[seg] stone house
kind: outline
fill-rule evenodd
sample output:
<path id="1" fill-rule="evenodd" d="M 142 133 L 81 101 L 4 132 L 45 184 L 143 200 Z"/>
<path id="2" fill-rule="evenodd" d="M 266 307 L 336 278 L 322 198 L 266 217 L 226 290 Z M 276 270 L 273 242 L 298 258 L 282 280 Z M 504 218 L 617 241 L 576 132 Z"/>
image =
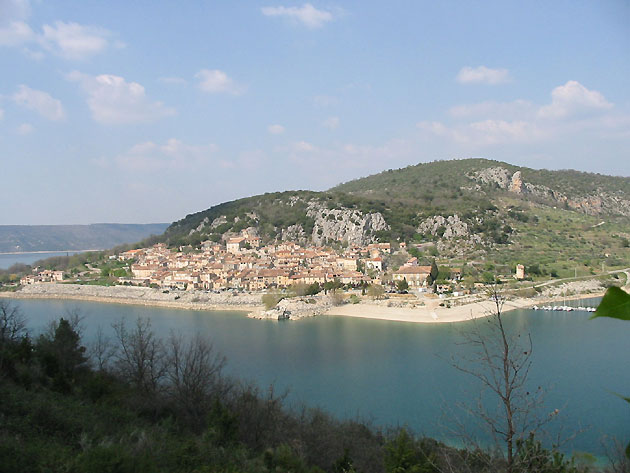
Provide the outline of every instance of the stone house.
<path id="1" fill-rule="evenodd" d="M 228 239 L 226 246 L 229 253 L 235 254 L 239 254 L 244 247 L 246 241 L 246 237 L 233 237 Z"/>
<path id="2" fill-rule="evenodd" d="M 406 280 L 410 287 L 415 288 L 423 287 L 426 283 L 426 281 L 431 272 L 431 266 L 403 266 L 393 273 L 392 277 L 394 281 L 399 281 Z"/>

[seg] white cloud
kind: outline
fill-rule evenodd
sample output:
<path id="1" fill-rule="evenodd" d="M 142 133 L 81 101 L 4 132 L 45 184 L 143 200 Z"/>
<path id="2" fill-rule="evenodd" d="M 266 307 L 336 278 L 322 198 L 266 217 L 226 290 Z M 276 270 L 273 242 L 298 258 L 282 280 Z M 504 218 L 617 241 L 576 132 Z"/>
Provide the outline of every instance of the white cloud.
<path id="1" fill-rule="evenodd" d="M 435 135 L 460 144 L 476 147 L 515 143 L 529 143 L 541 140 L 548 136 L 547 131 L 530 122 L 518 120 L 513 121 L 489 119 L 454 126 L 450 127 L 440 122 L 418 122 L 417 127 L 421 130 L 427 132 L 431 135 Z"/>
<path id="2" fill-rule="evenodd" d="M 335 130 L 339 127 L 340 121 L 339 117 L 334 116 L 330 116 L 332 117 L 328 117 L 323 123 L 323 126 L 331 130 Z"/>
<path id="3" fill-rule="evenodd" d="M 57 121 L 62 119 L 65 117 L 65 113 L 62 104 L 59 100 L 52 97 L 48 93 L 30 88 L 24 85 L 20 85 L 17 92 L 12 97 L 16 104 L 37 112 L 44 117 L 50 120 Z"/>
<path id="4" fill-rule="evenodd" d="M 552 92 L 552 103 L 539 109 L 539 116 L 546 118 L 564 118 L 574 115 L 587 114 L 595 111 L 599 111 L 611 109 L 613 105 L 607 101 L 601 93 L 597 91 L 588 89 L 578 82 L 570 79 L 566 84 L 556 87 Z"/>
<path id="5" fill-rule="evenodd" d="M 293 144 L 293 149 L 295 152 L 304 153 L 302 152 L 310 153 L 315 151 L 316 147 L 312 144 L 308 142 L 304 141 L 300 141 Z"/>
<path id="6" fill-rule="evenodd" d="M 23 136 L 27 135 L 33 132 L 34 128 L 31 124 L 27 123 L 23 123 L 16 128 L 16 133 Z"/>
<path id="7" fill-rule="evenodd" d="M 0 109 L 0 119 L 1 121 L 4 117 L 4 110 L 2 109 Z"/>
<path id="8" fill-rule="evenodd" d="M 0 26 L 0 46 L 9 46 L 9 47 L 21 45 L 33 40 L 35 36 L 29 25 L 22 21 L 13 21 L 4 26 Z"/>
<path id="9" fill-rule="evenodd" d="M 83 25 L 73 22 L 56 21 L 53 25 L 43 24 L 41 33 L 36 33 L 27 22 L 30 12 L 30 3 L 25 0 L 0 0 L 0 46 L 14 47 L 23 46 L 23 52 L 34 59 L 40 59 L 42 55 L 42 50 L 50 52 L 66 59 L 76 60 L 85 58 L 103 51 L 110 45 L 111 32 L 101 27 Z M 119 48 L 125 45 L 120 41 L 114 41 L 113 46 Z M 31 48 L 25 46 L 34 46 L 35 49 Z"/>
<path id="10" fill-rule="evenodd" d="M 451 130 L 447 126 L 440 122 L 436 121 L 422 121 L 415 124 L 419 129 L 430 133 L 439 136 L 447 136 L 451 135 Z"/>
<path id="11" fill-rule="evenodd" d="M 269 133 L 278 135 L 279 134 L 283 134 L 285 131 L 285 127 L 281 125 L 277 124 L 274 124 L 267 127 Z"/>
<path id="12" fill-rule="evenodd" d="M 33 60 L 38 61 L 42 60 L 45 56 L 45 55 L 42 51 L 30 49 L 31 48 L 24 47 L 23 49 L 22 47 L 22 52 L 27 56 Z"/>
<path id="13" fill-rule="evenodd" d="M 95 121 L 100 123 L 117 125 L 121 124 L 144 123 L 152 122 L 164 117 L 175 115 L 175 110 L 158 101 L 152 101 L 147 97 L 143 86 L 135 82 L 127 82 L 123 77 L 112 75 L 89 76 L 75 71 L 68 75 L 69 80 L 78 81 L 88 96 L 87 102 Z"/>
<path id="14" fill-rule="evenodd" d="M 199 87 L 202 91 L 210 93 L 227 93 L 235 95 L 240 95 L 245 91 L 244 87 L 237 84 L 223 71 L 216 69 L 212 70 L 204 69 L 195 74 L 195 78 L 199 79 Z"/>
<path id="15" fill-rule="evenodd" d="M 576 81 L 569 81 L 565 84 L 553 89 L 551 104 L 540 106 L 526 100 L 518 100 L 503 103 L 487 102 L 455 106 L 448 110 L 449 114 L 455 121 L 449 125 L 439 122 L 425 121 L 418 123 L 418 128 L 430 136 L 443 138 L 447 141 L 468 147 L 480 147 L 504 144 L 530 144 L 544 141 L 548 142 L 582 134 L 589 132 L 601 137 L 606 135 L 617 136 L 623 133 L 623 128 L 630 118 L 625 114 L 603 113 L 613 108 L 613 104 L 607 101 L 600 92 L 588 89 Z"/>
<path id="16" fill-rule="evenodd" d="M 459 72 L 457 76 L 457 81 L 464 84 L 473 83 L 478 83 L 494 85 L 506 82 L 510 80 L 509 73 L 506 69 L 492 69 L 485 66 L 479 66 L 475 68 L 469 67 L 463 67 Z"/>
<path id="17" fill-rule="evenodd" d="M 461 141 L 484 145 L 490 145 L 506 143 L 526 143 L 538 140 L 545 137 L 544 131 L 538 128 L 535 124 L 524 121 L 516 121 L 494 120 L 490 119 L 471 123 L 463 131 L 456 134 L 456 138 Z"/>
<path id="18" fill-rule="evenodd" d="M 83 59 L 103 51 L 107 48 L 109 43 L 108 38 L 112 34 L 108 30 L 98 27 L 81 25 L 77 23 L 71 22 L 55 21 L 54 26 L 44 25 L 40 41 L 44 48 L 56 54 L 65 58 L 74 60 Z"/>
<path id="19" fill-rule="evenodd" d="M 319 28 L 323 26 L 334 19 L 333 14 L 329 11 L 316 9 L 311 3 L 306 3 L 300 7 L 271 6 L 261 8 L 263 15 L 271 17 L 284 17 L 300 23 L 311 29 Z"/>
<path id="20" fill-rule="evenodd" d="M 119 167 L 134 171 L 190 170 L 195 168 L 210 161 L 217 149 L 214 144 L 200 146 L 188 145 L 177 139 L 171 138 L 161 145 L 150 141 L 137 144 L 124 153 L 118 156 L 114 159 L 114 163 Z"/>

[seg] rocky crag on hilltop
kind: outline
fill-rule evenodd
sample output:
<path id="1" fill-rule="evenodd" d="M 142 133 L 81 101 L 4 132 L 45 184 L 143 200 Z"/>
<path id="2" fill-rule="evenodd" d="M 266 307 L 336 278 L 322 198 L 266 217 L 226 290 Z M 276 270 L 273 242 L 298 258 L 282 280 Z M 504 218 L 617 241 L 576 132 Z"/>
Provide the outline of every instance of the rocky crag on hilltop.
<path id="1" fill-rule="evenodd" d="M 591 215 L 614 214 L 630 216 L 630 200 L 626 194 L 620 191 L 612 192 L 601 187 L 594 189 L 592 193 L 585 195 L 577 195 L 569 196 L 559 190 L 555 190 L 545 185 L 535 184 L 525 181 L 520 170 L 513 172 L 503 167 L 491 167 L 479 171 L 475 171 L 467 175 L 472 180 L 484 185 L 495 185 L 501 189 L 527 198 L 565 207 Z M 475 190 L 483 191 L 482 185 L 476 185 Z"/>

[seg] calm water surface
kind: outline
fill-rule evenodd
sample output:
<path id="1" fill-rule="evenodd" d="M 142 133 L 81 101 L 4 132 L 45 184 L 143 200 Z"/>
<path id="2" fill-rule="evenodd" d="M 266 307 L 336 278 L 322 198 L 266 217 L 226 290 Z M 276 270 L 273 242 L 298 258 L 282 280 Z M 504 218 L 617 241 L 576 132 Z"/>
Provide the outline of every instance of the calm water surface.
<path id="1" fill-rule="evenodd" d="M 50 321 L 75 308 L 85 315 L 85 337 L 89 340 L 99 326 L 111 334 L 111 324 L 122 317 L 133 323 L 136 317 L 149 317 L 156 334 L 167 336 L 172 329 L 188 334 L 200 333 L 211 337 L 216 348 L 228 357 L 228 373 L 256 382 L 263 388 L 273 383 L 277 388 L 290 388 L 289 400 L 321 407 L 338 416 L 367 418 L 379 425 L 407 424 L 415 430 L 439 438 L 453 440 L 453 434 L 443 426 L 453 424 L 453 415 L 462 416 L 462 411 L 448 407 L 463 402 L 474 402 L 479 394 L 479 385 L 471 378 L 453 368 L 449 361 L 452 355 L 468 349 L 458 344 L 469 322 L 453 324 L 417 324 L 326 316 L 297 321 L 278 322 L 249 319 L 239 312 L 206 312 L 72 301 L 25 300 L 19 302 L 34 331 L 40 330 Z M 630 324 L 614 320 L 588 320 L 590 314 L 583 312 L 549 312 L 521 310 L 506 313 L 508 329 L 531 334 L 534 346 L 530 388 L 541 386 L 546 390 L 545 413 L 558 408 L 562 413 L 552 430 L 562 427 L 565 434 L 585 430 L 566 448 L 602 454 L 601 439 L 606 434 L 625 439 L 630 438 L 630 408 L 612 392 L 630 394 L 629 334 Z M 596 301 L 582 302 L 594 306 Z"/>

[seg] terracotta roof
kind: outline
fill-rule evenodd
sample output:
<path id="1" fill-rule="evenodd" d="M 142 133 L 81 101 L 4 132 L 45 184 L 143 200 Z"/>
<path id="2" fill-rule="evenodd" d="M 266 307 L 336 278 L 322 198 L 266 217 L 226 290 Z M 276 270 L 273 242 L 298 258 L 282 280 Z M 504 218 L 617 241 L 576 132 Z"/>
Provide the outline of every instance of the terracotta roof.
<path id="1" fill-rule="evenodd" d="M 393 274 L 430 274 L 431 270 L 431 266 L 410 266 L 408 267 L 402 267 Z"/>

